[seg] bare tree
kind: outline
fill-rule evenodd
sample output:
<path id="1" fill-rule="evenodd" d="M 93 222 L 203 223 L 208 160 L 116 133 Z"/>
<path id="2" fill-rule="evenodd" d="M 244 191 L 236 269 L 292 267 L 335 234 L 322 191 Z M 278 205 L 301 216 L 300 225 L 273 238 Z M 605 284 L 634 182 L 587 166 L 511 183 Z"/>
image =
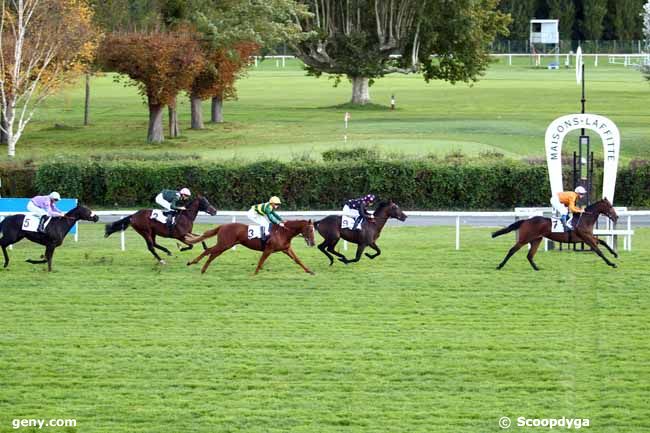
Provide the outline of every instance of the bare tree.
<path id="1" fill-rule="evenodd" d="M 85 0 L 2 0 L 2 18 L 0 22 L 0 84 L 1 108 L 4 118 L 0 126 L 6 136 L 9 157 L 15 157 L 16 145 L 39 105 L 64 84 L 69 82 L 83 72 L 82 66 L 92 58 L 95 34 L 92 25 L 92 13 Z"/>

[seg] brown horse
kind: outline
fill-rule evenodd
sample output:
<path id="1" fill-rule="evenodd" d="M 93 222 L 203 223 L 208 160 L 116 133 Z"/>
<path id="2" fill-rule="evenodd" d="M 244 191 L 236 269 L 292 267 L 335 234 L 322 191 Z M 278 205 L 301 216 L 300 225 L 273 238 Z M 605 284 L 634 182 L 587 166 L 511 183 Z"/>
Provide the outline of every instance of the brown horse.
<path id="1" fill-rule="evenodd" d="M 380 255 L 381 251 L 376 243 L 386 222 L 392 217 L 401 221 L 405 221 L 407 217 L 395 202 L 391 201 L 379 203 L 374 213 L 374 221 L 366 221 L 360 230 L 341 229 L 341 216 L 331 215 L 315 223 L 315 227 L 325 240 L 317 247 L 327 256 L 330 262 L 330 267 L 333 263 L 333 255 L 337 256 L 340 261 L 346 264 L 359 261 L 366 246 L 371 248 L 377 252 L 373 255 L 366 253 L 367 258 L 373 259 Z M 349 242 L 357 244 L 357 249 L 355 258 L 351 260 L 347 259 L 344 255 L 335 250 L 335 246 L 341 238 Z"/>
<path id="2" fill-rule="evenodd" d="M 179 212 L 176 217 L 176 222 L 171 231 L 171 233 L 167 225 L 151 218 L 152 209 L 144 209 L 122 219 L 106 225 L 105 230 L 105 238 L 118 231 L 124 231 L 130 226 L 145 239 L 148 249 L 161 264 L 166 264 L 155 251 L 154 247 L 164 252 L 170 257 L 171 253 L 168 249 L 156 243 L 156 236 L 176 239 L 189 246 L 181 249 L 181 252 L 190 249 L 194 246 L 185 242 L 185 238 L 187 234 L 191 233 L 194 221 L 199 211 L 206 212 L 211 215 L 217 214 L 217 210 L 204 196 L 198 196 L 187 205 L 186 209 Z"/>
<path id="3" fill-rule="evenodd" d="M 291 239 L 299 235 L 303 236 L 308 246 L 314 246 L 314 226 L 311 220 L 284 221 L 284 227 L 273 225 L 269 239 L 264 243 L 258 238 L 248 240 L 247 225 L 239 223 L 231 223 L 222 225 L 207 231 L 197 237 L 189 235 L 184 242 L 191 244 L 195 244 L 218 234 L 218 240 L 217 244 L 209 248 L 193 260 L 187 263 L 188 266 L 199 262 L 206 256 L 210 256 L 201 269 L 201 273 L 205 273 L 211 262 L 222 253 L 237 244 L 241 244 L 251 249 L 263 252 L 254 274 L 257 274 L 270 254 L 281 251 L 290 257 L 308 273 L 315 274 L 303 264 L 291 247 Z"/>
<path id="4" fill-rule="evenodd" d="M 587 207 L 584 212 L 578 217 L 578 222 L 572 231 L 564 233 L 552 233 L 552 222 L 550 218 L 538 217 L 518 221 L 503 229 L 497 231 L 492 234 L 493 238 L 519 229 L 517 241 L 496 269 L 501 269 L 510 258 L 514 254 L 523 246 L 529 242 L 530 247 L 527 257 L 534 270 L 539 270 L 533 259 L 541 242 L 544 237 L 557 242 L 568 243 L 585 243 L 610 266 L 616 268 L 616 264 L 609 261 L 598 247 L 599 244 L 603 246 L 615 257 L 619 257 L 604 241 L 597 238 L 593 233 L 593 228 L 600 214 L 607 216 L 616 224 L 618 217 L 614 208 L 607 199 L 603 199 Z"/>

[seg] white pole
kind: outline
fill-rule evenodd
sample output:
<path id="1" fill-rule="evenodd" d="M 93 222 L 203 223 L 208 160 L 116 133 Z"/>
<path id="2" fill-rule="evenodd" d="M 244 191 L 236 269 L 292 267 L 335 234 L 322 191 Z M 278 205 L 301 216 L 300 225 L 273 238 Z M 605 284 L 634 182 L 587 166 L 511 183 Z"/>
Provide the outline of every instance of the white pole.
<path id="1" fill-rule="evenodd" d="M 632 237 L 628 232 L 627 239 L 628 239 L 627 243 L 628 251 L 631 251 L 632 249 Z M 627 230 L 630 231 L 631 229 L 631 217 L 632 216 L 628 215 L 627 224 Z"/>
<path id="2" fill-rule="evenodd" d="M 286 56 L 282 56 L 282 68 L 285 68 L 285 62 Z"/>
<path id="3" fill-rule="evenodd" d="M 508 55 L 509 61 L 509 66 L 512 66 L 512 54 L 510 54 Z"/>
<path id="4" fill-rule="evenodd" d="M 75 229 L 76 227 L 74 238 L 75 242 L 78 242 L 79 228 L 79 224 L 77 223 L 75 223 Z"/>
<path id="5" fill-rule="evenodd" d="M 348 249 L 348 243 L 345 239 L 343 244 L 344 246 L 344 250 L 347 251 Z"/>
<path id="6" fill-rule="evenodd" d="M 258 65 L 258 61 L 257 56 L 254 57 L 255 66 L 257 69 Z"/>
<path id="7" fill-rule="evenodd" d="M 126 231 L 122 230 L 120 236 L 120 241 L 121 251 L 125 251 L 125 232 Z"/>
<path id="8" fill-rule="evenodd" d="M 460 248 L 460 218 L 458 215 L 456 218 L 456 250 L 459 250 Z"/>
<path id="9" fill-rule="evenodd" d="M 598 54 L 596 54 L 595 57 L 594 66 L 597 67 L 598 65 Z"/>

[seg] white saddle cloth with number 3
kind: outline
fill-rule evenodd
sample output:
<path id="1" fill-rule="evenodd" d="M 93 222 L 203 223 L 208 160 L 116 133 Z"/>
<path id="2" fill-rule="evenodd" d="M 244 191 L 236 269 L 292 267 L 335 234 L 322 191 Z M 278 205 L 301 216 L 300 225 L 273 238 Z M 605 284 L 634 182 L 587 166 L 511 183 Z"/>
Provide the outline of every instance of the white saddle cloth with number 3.
<path id="1" fill-rule="evenodd" d="M 165 216 L 162 210 L 154 209 L 156 210 L 152 210 L 150 219 L 152 219 L 164 224 L 167 222 L 167 216 Z"/>
<path id="2" fill-rule="evenodd" d="M 262 236 L 262 226 L 258 225 L 248 225 L 247 228 L 248 240 L 252 239 L 261 238 Z"/>

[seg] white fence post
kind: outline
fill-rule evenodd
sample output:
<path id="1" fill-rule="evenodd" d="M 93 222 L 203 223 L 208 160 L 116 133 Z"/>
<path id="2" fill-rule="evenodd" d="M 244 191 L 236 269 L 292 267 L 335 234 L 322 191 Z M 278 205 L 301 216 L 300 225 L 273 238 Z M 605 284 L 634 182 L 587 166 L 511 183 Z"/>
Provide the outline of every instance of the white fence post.
<path id="1" fill-rule="evenodd" d="M 456 219 L 456 250 L 459 250 L 460 248 L 460 216 L 457 216 Z"/>
<path id="2" fill-rule="evenodd" d="M 125 232 L 123 229 L 120 233 L 120 241 L 121 251 L 125 251 Z"/>

